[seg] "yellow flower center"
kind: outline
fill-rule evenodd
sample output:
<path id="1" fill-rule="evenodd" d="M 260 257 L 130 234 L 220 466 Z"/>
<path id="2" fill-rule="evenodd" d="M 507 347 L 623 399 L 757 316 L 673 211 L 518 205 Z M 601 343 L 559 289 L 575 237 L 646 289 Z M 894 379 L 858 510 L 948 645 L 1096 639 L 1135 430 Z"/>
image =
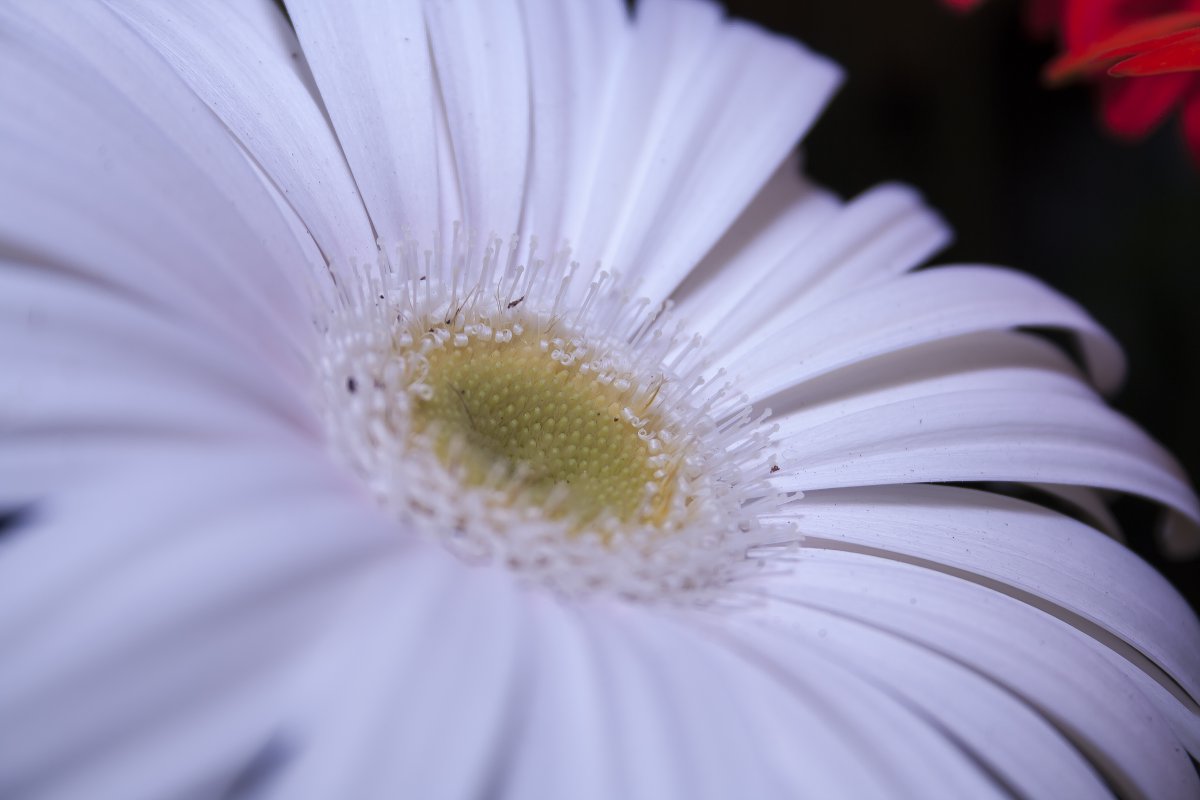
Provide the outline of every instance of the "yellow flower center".
<path id="1" fill-rule="evenodd" d="M 445 459 L 457 440 L 454 461 L 465 465 L 468 481 L 482 485 L 499 463 L 509 479 L 515 477 L 535 500 L 546 500 L 556 489 L 566 500 L 554 508 L 556 516 L 572 516 L 584 522 L 605 514 L 625 523 L 636 518 L 655 488 L 650 448 L 624 413 L 621 392 L 574 365 L 560 363 L 533 337 L 525 333 L 503 343 L 475 338 L 456 346 L 450 342 L 427 351 L 428 372 L 422 381 L 431 391 L 414 405 L 414 429 L 432 435 L 438 455 Z"/>
<path id="2" fill-rule="evenodd" d="M 685 336 L 669 307 L 631 296 L 612 272 L 582 269 L 564 246 L 548 259 L 538 258 L 532 241 L 524 264 L 516 244 L 490 239 L 481 250 L 457 229 L 451 247 L 427 249 L 408 239 L 331 299 L 329 317 L 316 323 L 329 344 L 319 361 L 329 439 L 338 454 L 403 528 L 437 540 L 469 563 L 497 563 L 570 597 L 605 592 L 630 599 L 701 598 L 761 562 L 746 556 L 754 548 L 795 537 L 776 517 L 787 497 L 768 483 L 772 429 L 762 425 L 769 411 L 755 412 L 722 370 L 710 371 L 699 336 Z"/>

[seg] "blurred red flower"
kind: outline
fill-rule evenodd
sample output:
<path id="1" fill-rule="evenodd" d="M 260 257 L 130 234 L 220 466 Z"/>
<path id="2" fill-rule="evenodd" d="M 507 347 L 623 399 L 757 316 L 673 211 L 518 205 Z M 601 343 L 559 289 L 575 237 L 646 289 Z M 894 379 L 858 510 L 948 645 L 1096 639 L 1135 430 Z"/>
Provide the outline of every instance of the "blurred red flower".
<path id="1" fill-rule="evenodd" d="M 1027 0 L 1026 14 L 1031 30 L 1042 35 L 1057 33 L 1063 52 L 1045 67 L 1045 78 L 1053 86 L 1080 79 L 1090 79 L 1097 85 L 1101 115 L 1106 128 L 1117 136 L 1133 140 L 1147 135 L 1177 108 L 1180 112 L 1185 140 L 1195 163 L 1200 167 L 1200 0 Z M 982 0 L 943 0 L 949 7 L 965 11 L 979 4 Z"/>

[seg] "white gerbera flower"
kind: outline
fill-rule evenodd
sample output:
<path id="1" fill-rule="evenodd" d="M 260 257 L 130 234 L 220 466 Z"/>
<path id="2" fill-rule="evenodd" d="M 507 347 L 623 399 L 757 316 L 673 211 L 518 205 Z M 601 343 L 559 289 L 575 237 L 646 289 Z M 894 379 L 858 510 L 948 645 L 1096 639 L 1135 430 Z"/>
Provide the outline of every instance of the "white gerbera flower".
<path id="1" fill-rule="evenodd" d="M 982 265 L 912 271 L 945 241 L 945 227 L 909 190 L 888 185 L 847 203 L 802 180 L 790 152 L 839 81 L 836 68 L 802 48 L 693 2 L 641 2 L 633 20 L 614 2 L 288 2 L 294 30 L 271 2 L 82 1 L 69 3 L 0 2 L 0 259 L 0 507 L 22 512 L 0 543 L 0 796 L 30 798 L 280 797 L 1195 797 L 1200 788 L 1189 754 L 1200 754 L 1200 624 L 1169 584 L 1117 542 L 1098 488 L 1147 496 L 1172 510 L 1175 549 L 1188 550 L 1198 504 L 1170 456 L 1097 397 L 1122 376 L 1120 350 L 1077 306 L 1026 276 Z M 1078 513 L 1072 517 L 962 482 L 1028 483 Z M 1086 370 L 1034 335 L 1027 328 L 1061 328 L 1078 338 Z"/>

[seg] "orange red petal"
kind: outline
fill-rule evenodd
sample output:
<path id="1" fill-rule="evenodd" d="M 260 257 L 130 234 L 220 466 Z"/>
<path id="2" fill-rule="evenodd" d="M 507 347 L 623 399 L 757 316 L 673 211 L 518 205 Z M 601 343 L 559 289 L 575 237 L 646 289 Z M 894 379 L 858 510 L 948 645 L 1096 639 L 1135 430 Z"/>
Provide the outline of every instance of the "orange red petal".
<path id="1" fill-rule="evenodd" d="M 1050 62 L 1044 72 L 1044 79 L 1053 84 L 1059 84 L 1077 78 L 1104 72 L 1117 61 L 1161 45 L 1165 39 L 1177 34 L 1191 35 L 1200 31 L 1200 12 L 1184 11 L 1161 15 L 1128 25 L 1082 49 L 1068 52 Z M 1166 44 L 1173 44 L 1176 40 L 1170 39 Z"/>
<path id="2" fill-rule="evenodd" d="M 1200 29 L 1193 30 L 1164 37 L 1147 44 L 1146 50 L 1114 64 L 1108 71 L 1113 77 L 1141 77 L 1179 72 L 1200 70 Z"/>

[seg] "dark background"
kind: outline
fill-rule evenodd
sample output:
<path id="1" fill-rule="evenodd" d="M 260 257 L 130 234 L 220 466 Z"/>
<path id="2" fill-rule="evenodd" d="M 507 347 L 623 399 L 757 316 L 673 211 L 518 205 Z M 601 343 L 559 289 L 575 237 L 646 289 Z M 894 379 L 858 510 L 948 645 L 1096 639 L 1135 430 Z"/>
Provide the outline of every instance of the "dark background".
<path id="1" fill-rule="evenodd" d="M 1200 174 L 1189 161 L 1174 117 L 1146 140 L 1133 144 L 1116 141 L 1101 128 L 1087 86 L 1050 90 L 1040 83 L 1040 68 L 1056 54 L 1056 42 L 1031 40 L 1024 28 L 1019 0 L 989 0 L 968 15 L 951 12 L 938 0 L 813 0 L 793 3 L 743 1 L 726 3 L 730 13 L 800 40 L 843 65 L 847 81 L 804 144 L 807 171 L 845 197 L 888 179 L 916 185 L 957 231 L 956 241 L 936 261 L 1008 264 L 1034 274 L 1084 305 L 1125 347 L 1131 364 L 1127 382 L 1112 401 L 1173 451 L 1195 481 L 1200 474 L 1200 379 L 1195 368 L 1200 349 Z M 1200 563 L 1165 564 L 1149 535 L 1156 512 L 1146 504 L 1125 499 L 1116 505 L 1134 548 L 1162 569 L 1195 605 L 1200 607 Z"/>

